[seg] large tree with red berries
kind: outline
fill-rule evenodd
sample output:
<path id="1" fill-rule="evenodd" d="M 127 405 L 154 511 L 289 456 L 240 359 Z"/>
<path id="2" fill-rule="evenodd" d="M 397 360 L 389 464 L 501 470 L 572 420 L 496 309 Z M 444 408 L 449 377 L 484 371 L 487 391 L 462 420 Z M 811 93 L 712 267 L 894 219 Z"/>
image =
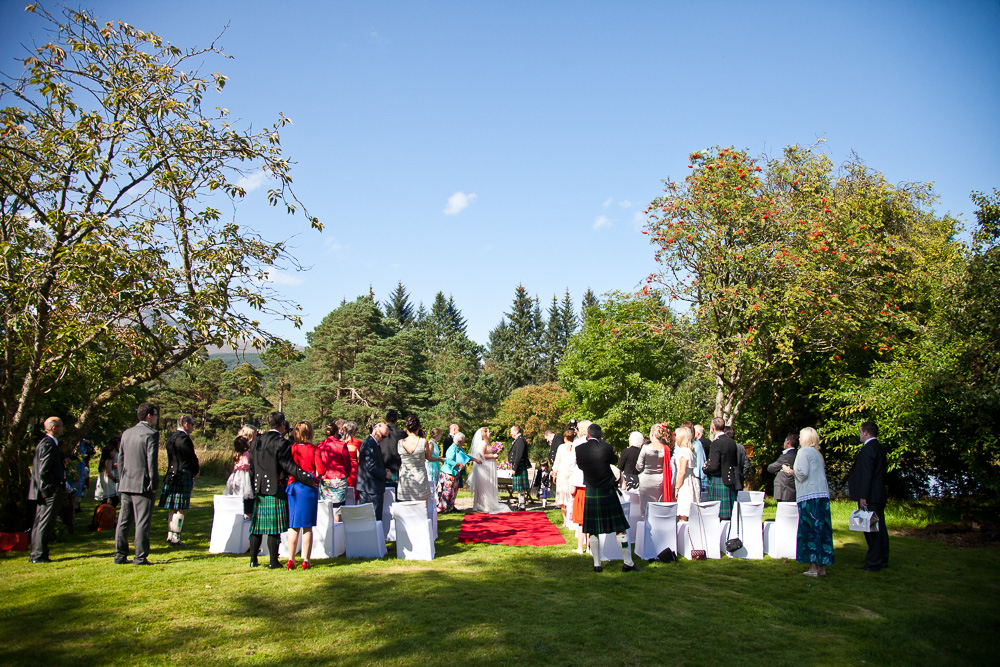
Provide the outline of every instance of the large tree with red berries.
<path id="1" fill-rule="evenodd" d="M 928 209 L 933 200 L 929 185 L 918 183 L 892 184 L 855 157 L 838 169 L 818 149 L 790 146 L 777 159 L 755 158 L 732 148 L 716 148 L 691 154 L 690 174 L 682 181 L 665 180 L 664 194 L 649 205 L 647 229 L 660 269 L 649 277 L 640 295 L 663 298 L 662 316 L 647 323 L 654 333 L 672 337 L 689 360 L 703 367 L 716 381 L 715 415 L 732 424 L 746 400 L 762 382 L 795 378 L 798 360 L 805 355 L 826 355 L 835 363 L 846 350 L 869 350 L 876 355 L 890 353 L 899 337 L 916 325 L 912 315 L 920 309 L 921 292 L 932 277 L 936 253 L 946 252 L 947 239 L 954 230 L 954 219 L 937 217 Z"/>

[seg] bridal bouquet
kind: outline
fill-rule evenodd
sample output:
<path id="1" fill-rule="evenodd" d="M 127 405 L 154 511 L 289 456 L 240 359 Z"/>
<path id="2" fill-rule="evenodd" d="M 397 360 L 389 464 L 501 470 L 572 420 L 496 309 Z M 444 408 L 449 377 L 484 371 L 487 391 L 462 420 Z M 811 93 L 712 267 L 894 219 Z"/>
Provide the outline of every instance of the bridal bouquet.
<path id="1" fill-rule="evenodd" d="M 504 446 L 501 442 L 497 441 L 492 443 L 490 450 L 492 454 L 498 455 L 504 450 Z"/>

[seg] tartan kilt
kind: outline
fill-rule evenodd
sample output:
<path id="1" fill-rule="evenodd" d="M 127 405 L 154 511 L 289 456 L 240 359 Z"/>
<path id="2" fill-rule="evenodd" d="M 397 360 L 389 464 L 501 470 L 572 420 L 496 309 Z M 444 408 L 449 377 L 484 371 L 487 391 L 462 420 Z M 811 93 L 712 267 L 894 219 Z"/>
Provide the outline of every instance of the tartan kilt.
<path id="1" fill-rule="evenodd" d="M 587 485 L 585 495 L 582 528 L 583 532 L 590 535 L 597 535 L 609 533 L 621 533 L 629 530 L 629 524 L 623 512 L 620 499 L 614 488 L 601 489 Z"/>
<path id="2" fill-rule="evenodd" d="M 288 502 L 286 498 L 259 495 L 254 498 L 255 505 L 249 534 L 264 535 L 273 535 L 282 533 L 288 530 L 289 522 Z"/>
<path id="3" fill-rule="evenodd" d="M 708 501 L 720 501 L 720 507 L 719 518 L 722 520 L 730 520 L 732 516 L 733 506 L 737 499 L 737 492 L 734 485 L 725 485 L 722 480 L 722 476 L 709 477 L 708 484 Z"/>
<path id="4" fill-rule="evenodd" d="M 530 485 L 528 479 L 527 470 L 522 470 L 521 472 L 515 473 L 512 477 L 512 491 L 515 493 L 528 492 L 530 489 Z"/>
<path id="5" fill-rule="evenodd" d="M 158 507 L 179 510 L 185 510 L 189 508 L 190 504 L 190 498 L 193 487 L 193 478 L 190 472 L 186 470 L 172 476 L 169 483 L 165 483 L 162 487 Z"/>

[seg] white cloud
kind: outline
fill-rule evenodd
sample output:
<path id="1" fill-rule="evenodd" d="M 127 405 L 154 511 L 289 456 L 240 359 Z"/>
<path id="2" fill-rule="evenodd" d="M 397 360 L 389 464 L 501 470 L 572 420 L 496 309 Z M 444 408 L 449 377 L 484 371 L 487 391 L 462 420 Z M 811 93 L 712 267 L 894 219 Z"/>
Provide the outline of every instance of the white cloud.
<path id="1" fill-rule="evenodd" d="M 346 247 L 337 242 L 336 238 L 331 236 L 324 239 L 323 244 L 327 249 L 328 252 L 333 252 L 340 251 Z"/>
<path id="2" fill-rule="evenodd" d="M 634 205 L 631 201 L 627 200 L 623 200 L 619 202 L 619 206 L 623 208 L 630 208 Z"/>
<path id="3" fill-rule="evenodd" d="M 609 219 L 608 216 L 600 215 L 595 220 L 592 226 L 593 230 L 598 230 L 604 228 L 609 227 L 615 222 L 613 219 Z"/>
<path id="4" fill-rule="evenodd" d="M 258 170 L 248 175 L 241 176 L 237 181 L 237 185 L 243 188 L 248 193 L 253 191 L 259 188 L 266 183 L 268 179 L 262 170 Z"/>
<path id="5" fill-rule="evenodd" d="M 372 42 L 376 44 L 385 44 L 388 40 L 379 34 L 378 30 L 372 29 L 369 32 L 369 36 Z"/>
<path id="6" fill-rule="evenodd" d="M 448 198 L 447 205 L 443 211 L 445 215 L 456 215 L 473 203 L 478 196 L 474 193 L 467 194 L 460 191 Z"/>
<path id="7" fill-rule="evenodd" d="M 289 286 L 295 286 L 300 285 L 305 281 L 297 276 L 275 270 L 271 270 L 267 272 L 267 281 L 278 285 Z"/>
<path id="8" fill-rule="evenodd" d="M 604 209 L 606 209 L 613 203 L 614 199 L 610 197 L 604 201 L 602 205 Z"/>
<path id="9" fill-rule="evenodd" d="M 640 230 L 644 227 L 647 221 L 646 214 L 642 210 L 638 210 L 634 212 L 632 219 L 632 224 L 635 229 Z"/>

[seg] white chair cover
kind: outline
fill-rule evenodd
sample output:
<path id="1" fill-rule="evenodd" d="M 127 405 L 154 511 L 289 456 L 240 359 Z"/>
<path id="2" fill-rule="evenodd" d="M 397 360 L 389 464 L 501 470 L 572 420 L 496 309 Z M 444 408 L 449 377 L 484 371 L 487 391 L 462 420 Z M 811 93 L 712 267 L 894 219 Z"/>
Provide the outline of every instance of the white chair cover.
<path id="1" fill-rule="evenodd" d="M 761 491 L 739 491 L 737 497 L 737 502 L 756 503 L 763 503 L 765 500 L 765 492 Z"/>
<path id="2" fill-rule="evenodd" d="M 729 557 L 747 559 L 762 559 L 764 554 L 763 545 L 763 532 L 762 519 L 764 506 L 764 502 L 738 502 L 741 514 L 739 525 L 739 535 L 737 535 L 737 517 L 734 506 L 733 519 L 725 524 L 722 531 L 721 544 L 723 550 Z M 729 538 L 739 536 L 743 543 L 743 548 L 731 553 L 725 552 L 725 543 Z"/>
<path id="3" fill-rule="evenodd" d="M 772 558 L 796 558 L 798 523 L 798 511 L 796 502 L 778 502 L 775 521 L 764 522 L 763 544 L 764 552 Z"/>
<path id="4" fill-rule="evenodd" d="M 433 538 L 436 540 L 438 536 L 438 522 L 437 501 L 437 497 L 436 493 L 432 493 L 428 498 L 426 502 L 427 504 L 427 514 L 432 523 L 432 530 Z"/>
<path id="5" fill-rule="evenodd" d="M 243 515 L 243 500 L 241 496 L 214 495 L 213 500 L 214 512 L 209 549 L 209 553 L 246 553 L 249 549 L 249 535 L 250 521 L 244 520 Z"/>
<path id="6" fill-rule="evenodd" d="M 427 505 L 426 501 L 398 501 L 393 504 L 392 512 L 396 520 L 396 543 L 397 559 L 412 560 L 433 560 L 435 555 L 435 548 L 432 524 L 432 519 L 428 516 Z"/>
<path id="7" fill-rule="evenodd" d="M 617 534 L 609 533 L 600 535 L 601 547 L 601 561 L 623 560 L 620 545 Z M 623 512 L 627 518 L 630 513 L 630 501 L 626 499 L 621 502 Z M 630 550 L 632 542 L 630 538 L 629 543 Z"/>
<path id="8" fill-rule="evenodd" d="M 345 553 L 344 525 L 334 520 L 334 509 L 331 501 L 319 500 L 317 514 L 317 523 L 313 530 L 313 542 L 311 554 L 311 560 L 326 559 L 334 558 Z M 281 537 L 279 552 L 279 557 L 288 557 L 287 531 Z M 297 545 L 296 554 L 301 554 L 302 546 L 303 530 L 300 528 Z"/>
<path id="9" fill-rule="evenodd" d="M 385 489 L 384 496 L 382 518 L 384 528 L 386 541 L 395 541 L 395 528 L 391 509 L 396 497 L 396 488 L 389 487 Z"/>
<path id="10" fill-rule="evenodd" d="M 687 553 L 688 547 L 688 521 L 678 521 L 676 532 L 677 548 L 675 552 L 679 557 Z"/>
<path id="11" fill-rule="evenodd" d="M 345 553 L 347 558 L 383 558 L 387 552 L 382 522 L 375 520 L 374 507 L 372 503 L 366 503 L 361 505 L 345 506 L 341 508 L 345 537 Z"/>
<path id="12" fill-rule="evenodd" d="M 676 502 L 651 502 L 647 504 L 646 520 L 639 523 L 639 530 L 636 551 L 640 558 L 646 560 L 655 559 L 659 553 L 668 547 L 678 554 L 677 524 L 678 506 Z"/>
<path id="13" fill-rule="evenodd" d="M 638 491 L 633 490 L 625 492 L 625 496 L 628 500 L 630 509 L 627 515 L 630 524 L 629 533 L 630 543 L 637 544 L 638 527 L 641 519 L 641 506 Z"/>
<path id="14" fill-rule="evenodd" d="M 697 503 L 700 512 L 692 505 L 688 524 L 685 557 L 691 559 L 690 553 L 692 549 L 704 549 L 708 558 L 717 559 L 721 558 L 720 540 L 721 536 L 721 524 L 719 519 L 720 501 L 713 501 L 702 503 Z M 704 528 L 704 539 L 702 535 L 702 524 Z"/>

